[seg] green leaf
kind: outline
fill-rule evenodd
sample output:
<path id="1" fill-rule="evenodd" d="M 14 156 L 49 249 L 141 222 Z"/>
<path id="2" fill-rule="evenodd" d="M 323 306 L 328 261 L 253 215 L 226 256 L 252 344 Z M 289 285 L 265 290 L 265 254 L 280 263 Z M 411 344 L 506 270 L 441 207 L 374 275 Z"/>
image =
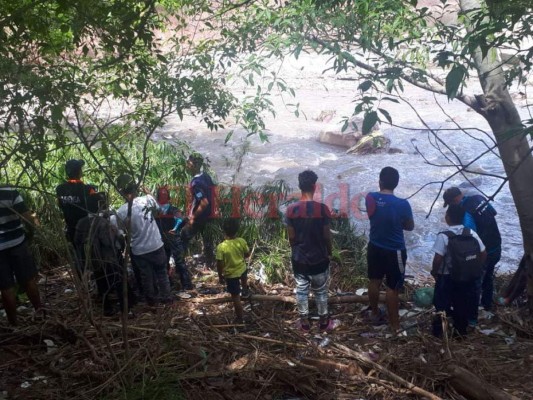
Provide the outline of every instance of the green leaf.
<path id="1" fill-rule="evenodd" d="M 392 124 L 392 118 L 387 110 L 380 108 L 379 107 L 379 112 L 387 119 L 390 124 Z"/>
<path id="2" fill-rule="evenodd" d="M 368 91 L 372 86 L 373 85 L 372 81 L 368 80 L 367 80 L 363 82 L 357 88 L 363 92 L 364 92 Z"/>
<path id="3" fill-rule="evenodd" d="M 372 129 L 378 121 L 378 116 L 376 111 L 371 111 L 367 113 L 366 113 L 364 117 L 362 129 L 362 134 L 365 135 L 371 132 Z"/>
<path id="4" fill-rule="evenodd" d="M 229 143 L 228 142 L 231 138 L 234 132 L 232 129 L 231 132 L 230 130 L 226 136 L 224 143 L 225 144 Z"/>
<path id="5" fill-rule="evenodd" d="M 455 65 L 448 74 L 446 78 L 446 92 L 448 99 L 452 99 L 456 98 L 457 94 L 465 76 L 465 71 L 464 67 L 460 65 Z"/>

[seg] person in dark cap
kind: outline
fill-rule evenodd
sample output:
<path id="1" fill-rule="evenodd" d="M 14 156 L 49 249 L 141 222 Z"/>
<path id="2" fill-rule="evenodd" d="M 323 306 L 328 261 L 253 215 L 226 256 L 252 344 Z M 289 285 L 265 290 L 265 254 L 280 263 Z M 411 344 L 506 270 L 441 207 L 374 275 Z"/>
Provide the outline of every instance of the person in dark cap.
<path id="1" fill-rule="evenodd" d="M 172 302 L 170 287 L 167 270 L 167 260 L 161 235 L 153 214 L 158 208 L 155 198 L 145 191 L 146 195 L 138 197 L 138 188 L 132 176 L 125 174 L 118 177 L 117 182 L 117 188 L 126 201 L 117 211 L 117 218 L 122 225 L 126 227 L 131 238 L 131 250 L 132 262 L 140 271 L 143 293 L 148 306 L 154 306 L 160 303 L 167 304 Z M 157 296 L 155 292 L 154 285 L 158 292 Z"/>
<path id="2" fill-rule="evenodd" d="M 88 212 L 87 202 L 90 195 L 96 193 L 96 187 L 85 183 L 81 180 L 83 173 L 83 167 L 85 163 L 83 160 L 71 159 L 65 163 L 65 170 L 67 178 L 66 182 L 61 184 L 56 187 L 56 194 L 59 206 L 63 214 L 66 225 L 65 231 L 67 240 L 71 243 L 73 243 L 76 226 L 79 220 L 87 216 Z"/>
<path id="3" fill-rule="evenodd" d="M 203 169 L 204 163 L 204 159 L 202 155 L 198 153 L 193 153 L 188 157 L 187 164 L 187 170 L 193 177 L 189 186 L 191 195 L 193 200 L 191 210 L 188 217 L 188 224 L 183 228 L 181 236 L 184 244 L 184 249 L 187 249 L 188 244 L 191 239 L 198 234 L 202 234 L 203 248 L 207 266 L 214 269 L 215 261 L 213 239 L 207 236 L 206 227 L 213 215 L 215 185 L 209 174 Z"/>
<path id="4" fill-rule="evenodd" d="M 192 290 L 193 286 L 191 280 L 190 275 L 184 260 L 183 244 L 180 236 L 180 232 L 187 219 L 183 218 L 181 210 L 171 204 L 170 192 L 167 186 L 162 186 L 158 188 L 156 197 L 159 207 L 156 217 L 156 221 L 160 231 L 167 257 L 168 268 L 170 271 L 170 258 L 174 258 L 175 269 L 179 276 L 182 290 Z"/>
<path id="5" fill-rule="evenodd" d="M 88 204 L 89 215 L 78 222 L 74 238 L 74 242 L 81 260 L 92 272 L 103 307 L 103 313 L 106 317 L 116 314 L 115 302 L 110 295 L 113 291 L 115 293 L 121 309 L 124 309 L 122 270 L 122 253 L 125 243 L 116 226 L 110 222 L 108 209 L 107 196 L 103 193 L 95 193 L 89 197 Z M 132 307 L 135 299 L 132 292 L 128 287 L 128 308 Z"/>
<path id="6" fill-rule="evenodd" d="M 469 228 L 476 232 L 486 247 L 487 255 L 485 266 L 485 272 L 481 281 L 477 285 L 476 290 L 478 291 L 477 298 L 481 296 L 481 300 L 480 304 L 488 311 L 492 310 L 494 291 L 494 270 L 501 257 L 501 237 L 495 217 L 497 213 L 487 199 L 481 195 L 477 194 L 473 195 L 464 195 L 458 187 L 450 187 L 443 193 L 444 207 L 451 205 L 459 205 L 464 209 L 465 213 L 463 224 L 466 228 Z M 477 308 L 476 315 L 470 316 L 469 324 L 475 326 L 477 322 Z"/>

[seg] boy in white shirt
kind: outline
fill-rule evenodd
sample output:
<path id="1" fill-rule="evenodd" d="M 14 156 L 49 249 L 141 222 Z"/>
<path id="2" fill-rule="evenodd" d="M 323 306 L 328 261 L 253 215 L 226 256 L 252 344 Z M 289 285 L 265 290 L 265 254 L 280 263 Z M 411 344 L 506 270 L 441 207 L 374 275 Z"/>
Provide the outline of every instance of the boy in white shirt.
<path id="1" fill-rule="evenodd" d="M 117 211 L 117 218 L 125 227 L 129 217 L 130 223 L 128 235 L 131 235 L 131 259 L 140 270 L 141 280 L 144 295 L 149 306 L 155 306 L 158 302 L 171 304 L 170 287 L 167 270 L 167 260 L 160 232 L 152 213 L 158 206 L 156 200 L 150 195 L 137 197 L 138 188 L 131 176 L 124 174 L 117 179 L 117 187 L 126 201 Z M 154 282 L 159 292 L 157 299 L 154 291 Z M 131 214 L 128 215 L 128 209 L 131 201 Z"/>
<path id="2" fill-rule="evenodd" d="M 435 253 L 433 261 L 431 274 L 435 279 L 434 305 L 438 314 L 433 322 L 433 334 L 439 338 L 442 334 L 442 312 L 452 316 L 454 327 L 458 334 L 464 336 L 468 323 L 468 316 L 472 314 L 472 307 L 477 307 L 478 302 L 476 298 L 476 280 L 483 275 L 483 267 L 486 257 L 485 246 L 476 233 L 462 225 L 465 211 L 460 205 L 449 205 L 445 217 L 449 230 L 438 233 L 433 249 Z"/>

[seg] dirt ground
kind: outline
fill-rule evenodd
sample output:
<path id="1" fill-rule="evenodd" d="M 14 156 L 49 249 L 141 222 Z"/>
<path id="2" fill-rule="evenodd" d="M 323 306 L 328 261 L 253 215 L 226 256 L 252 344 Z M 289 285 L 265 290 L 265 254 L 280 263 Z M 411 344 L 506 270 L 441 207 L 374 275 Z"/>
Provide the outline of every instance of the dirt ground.
<path id="1" fill-rule="evenodd" d="M 532 398 L 533 327 L 516 307 L 498 309 L 494 316 L 481 318 L 479 327 L 464 339 L 437 339 L 429 335 L 430 310 L 419 309 L 410 301 L 402 302 L 402 326 L 407 329 L 401 336 L 390 337 L 387 326 L 369 326 L 362 317 L 366 303 L 340 303 L 344 299 L 359 299 L 352 293 L 331 293 L 330 313 L 342 324 L 333 332 L 324 335 L 314 326 L 310 334 L 303 334 L 294 326 L 297 316 L 291 287 L 283 285 L 265 287 L 252 280 L 253 297 L 245 302 L 246 325 L 233 325 L 233 309 L 222 287 L 214 283 L 216 274 L 196 274 L 197 287 L 190 299 L 182 299 L 164 308 L 151 309 L 141 304 L 135 306 L 135 317 L 127 320 L 128 347 L 124 343 L 124 331 L 119 316 L 104 318 L 89 300 L 81 302 L 65 266 L 48 272 L 41 282 L 41 289 L 48 308 L 47 319 L 33 322 L 28 309 L 20 311 L 22 323 L 15 329 L 7 327 L 5 317 L 0 320 L 0 399 L 119 399 L 286 399 L 396 399 L 426 397 L 449 399 L 475 398 L 461 393 L 453 367 L 461 367 L 473 373 L 478 381 L 470 383 L 501 390 L 520 399 Z M 403 298 L 410 299 L 413 289 L 410 285 Z"/>

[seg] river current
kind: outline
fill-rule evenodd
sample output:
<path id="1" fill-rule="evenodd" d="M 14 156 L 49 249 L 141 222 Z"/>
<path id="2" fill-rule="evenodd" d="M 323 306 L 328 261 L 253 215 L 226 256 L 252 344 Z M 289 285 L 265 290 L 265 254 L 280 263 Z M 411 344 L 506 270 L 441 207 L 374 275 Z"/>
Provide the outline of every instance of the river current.
<path id="1" fill-rule="evenodd" d="M 186 116 L 182 121 L 175 115 L 157 134 L 155 138 L 172 141 L 176 139 L 188 142 L 198 151 L 207 156 L 219 182 L 226 183 L 261 185 L 274 180 L 284 179 L 296 192 L 298 173 L 307 168 L 316 171 L 323 189 L 318 196 L 338 208 L 347 208 L 358 232 L 368 232 L 368 221 L 358 209 L 360 195 L 377 189 L 379 171 L 385 166 L 393 166 L 400 171 L 400 183 L 396 191 L 397 196 L 409 198 L 415 220 L 415 231 L 405 233 L 408 253 L 408 275 L 423 275 L 429 271 L 433 254 L 431 250 L 437 233 L 445 229 L 442 194 L 437 198 L 440 182 L 421 189 L 426 183 L 443 181 L 458 169 L 451 166 L 434 166 L 427 163 L 424 158 L 432 164 L 450 164 L 446 157 L 454 158 L 456 154 L 465 165 L 486 150 L 492 140 L 481 131 L 490 132 L 486 122 L 474 112 L 457 101 L 449 102 L 445 96 L 435 97 L 426 91 L 413 87 L 406 87 L 402 97 L 412 105 L 385 101 L 379 106 L 388 109 L 396 126 L 382 124 L 380 130 L 391 139 L 391 146 L 402 151 L 398 154 L 352 155 L 343 148 L 317 142 L 318 133 L 325 130 L 340 131 L 342 117 L 350 116 L 355 105 L 353 101 L 359 83 L 350 74 L 338 75 L 324 72 L 325 60 L 319 56 L 308 56 L 284 64 L 281 69 L 283 78 L 296 92 L 296 98 L 278 93 L 272 96 L 277 116 L 265 118 L 270 141 L 262 143 L 257 136 L 246 138 L 246 132 L 229 122 L 227 130 L 211 132 L 196 118 Z M 496 196 L 493 205 L 498 212 L 497 219 L 503 239 L 502 259 L 499 265 L 500 272 L 511 271 L 516 268 L 522 252 L 522 240 L 516 210 L 507 185 Z M 444 184 L 444 188 L 460 185 L 465 193 L 474 193 L 478 190 L 487 195 L 493 194 L 502 182 L 498 178 L 469 174 L 468 178 L 478 189 L 473 188 L 463 176 L 457 175 Z M 497 175 L 504 175 L 502 163 L 496 153 L 489 152 L 473 164 L 471 169 Z M 527 113 L 526 100 L 517 93 L 514 98 L 522 113 Z M 237 96 L 249 94 L 249 90 L 236 84 L 234 91 Z M 300 117 L 293 116 L 289 104 L 299 103 Z M 332 115 L 329 122 L 315 120 L 320 114 Z M 234 129 L 234 134 L 228 144 L 223 144 L 229 129 Z M 241 169 L 235 171 L 244 145 L 247 149 L 242 158 Z M 456 123 L 465 128 L 476 128 L 468 135 L 458 129 Z M 437 141 L 427 127 L 436 131 L 442 142 Z M 416 113 L 423 119 L 423 124 Z"/>

